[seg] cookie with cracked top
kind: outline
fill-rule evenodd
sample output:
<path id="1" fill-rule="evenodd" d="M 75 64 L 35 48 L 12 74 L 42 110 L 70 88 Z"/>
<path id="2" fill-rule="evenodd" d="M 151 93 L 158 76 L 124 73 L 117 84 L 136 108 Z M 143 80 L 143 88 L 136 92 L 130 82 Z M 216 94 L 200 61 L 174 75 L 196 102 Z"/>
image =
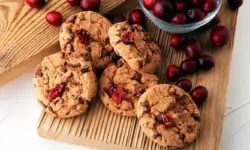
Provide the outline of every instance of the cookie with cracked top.
<path id="1" fill-rule="evenodd" d="M 55 117 L 62 118 L 67 118 L 79 115 L 85 112 L 89 106 L 90 102 L 95 96 L 97 92 L 97 82 L 95 74 L 92 70 L 91 63 L 83 60 L 83 58 L 78 58 L 71 56 L 65 59 L 62 53 L 56 53 L 45 58 L 36 69 L 35 76 L 33 80 L 37 98 L 39 102 L 46 112 Z"/>
<path id="2" fill-rule="evenodd" d="M 180 148 L 185 146 L 189 144 L 194 141 L 197 137 L 200 129 L 200 122 L 201 122 L 199 110 L 188 93 L 176 86 L 172 85 L 165 84 L 161 84 L 150 88 L 141 96 L 138 102 L 137 107 L 137 116 L 139 119 L 139 123 L 142 129 L 147 136 L 153 141 L 159 144 L 159 145 L 171 148 Z"/>
<path id="3" fill-rule="evenodd" d="M 129 67 L 129 66 L 123 59 L 119 59 L 116 64 L 114 63 L 109 65 L 104 71 L 100 79 L 99 84 L 99 95 L 105 106 L 113 112 L 119 114 L 121 114 L 127 116 L 136 116 L 136 110 L 135 110 L 137 102 L 139 98 L 146 90 L 152 86 L 156 85 L 158 81 L 158 77 L 155 75 L 148 74 L 146 73 L 142 73 L 135 71 Z"/>
<path id="4" fill-rule="evenodd" d="M 108 30 L 112 25 L 110 21 L 101 15 L 95 12 L 89 11 L 86 11 L 73 15 L 68 18 L 65 23 L 62 24 L 61 30 L 59 35 L 59 39 L 62 52 L 66 54 L 66 56 L 69 55 L 81 56 L 87 61 L 91 61 L 93 67 L 97 70 L 102 70 L 106 68 L 112 61 L 115 54 L 113 48 L 110 44 L 108 34 Z"/>
<path id="5" fill-rule="evenodd" d="M 113 46 L 115 51 L 117 55 L 121 56 L 128 64 L 132 69 L 138 71 L 148 73 L 155 73 L 160 65 L 161 63 L 160 49 L 158 45 L 154 42 L 150 36 L 141 26 L 134 24 L 135 25 L 130 25 L 126 22 L 123 22 L 115 24 L 108 31 L 111 45 Z"/>

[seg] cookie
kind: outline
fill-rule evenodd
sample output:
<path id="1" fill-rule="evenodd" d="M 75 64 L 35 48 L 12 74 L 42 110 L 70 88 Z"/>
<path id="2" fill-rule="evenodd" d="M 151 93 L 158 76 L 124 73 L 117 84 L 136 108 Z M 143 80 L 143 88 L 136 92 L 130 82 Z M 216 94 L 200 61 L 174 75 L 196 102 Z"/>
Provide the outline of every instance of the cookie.
<path id="1" fill-rule="evenodd" d="M 97 70 L 101 70 L 107 67 L 110 63 L 115 54 L 113 48 L 110 44 L 108 34 L 108 30 L 112 25 L 110 21 L 101 15 L 95 12 L 89 11 L 86 11 L 73 15 L 67 19 L 65 23 L 62 24 L 61 30 L 59 36 L 60 45 L 63 53 L 69 55 L 82 56 L 87 61 L 91 61 L 93 67 Z"/>
<path id="2" fill-rule="evenodd" d="M 137 102 L 140 96 L 150 87 L 156 85 L 158 81 L 158 77 L 155 75 L 153 75 L 145 73 L 141 73 L 137 72 L 130 68 L 126 62 L 122 59 L 118 60 L 117 64 L 110 64 L 104 71 L 100 79 L 99 84 L 99 95 L 105 106 L 113 112 L 119 114 L 121 114 L 127 116 L 136 116 L 136 114 L 135 110 Z"/>
<path id="3" fill-rule="evenodd" d="M 45 111 L 55 117 L 63 118 L 67 118 L 79 115 L 85 112 L 89 106 L 90 102 L 95 96 L 97 92 L 97 82 L 95 74 L 92 70 L 91 63 L 83 60 L 83 58 L 76 58 L 72 56 L 65 59 L 61 53 L 57 53 L 44 58 L 40 65 L 36 68 L 34 80 L 34 85 L 38 101 L 41 104 Z"/>
<path id="4" fill-rule="evenodd" d="M 200 128 L 200 114 L 199 110 L 188 93 L 181 89 L 173 85 L 161 84 L 150 88 L 142 95 L 138 101 L 137 108 L 137 117 L 139 118 L 139 122 L 145 134 L 152 140 L 162 146 L 173 148 L 180 148 L 185 146 L 195 140 L 199 132 Z"/>
<path id="5" fill-rule="evenodd" d="M 154 42 L 147 32 L 145 32 L 143 28 L 141 26 L 134 24 L 136 25 L 130 25 L 126 22 L 122 22 L 120 23 L 114 24 L 109 30 L 108 35 L 109 33 L 110 42 L 114 49 L 117 55 L 121 56 L 129 65 L 131 68 L 137 71 L 148 73 L 155 73 L 160 65 L 161 63 L 160 49 L 158 45 Z"/>

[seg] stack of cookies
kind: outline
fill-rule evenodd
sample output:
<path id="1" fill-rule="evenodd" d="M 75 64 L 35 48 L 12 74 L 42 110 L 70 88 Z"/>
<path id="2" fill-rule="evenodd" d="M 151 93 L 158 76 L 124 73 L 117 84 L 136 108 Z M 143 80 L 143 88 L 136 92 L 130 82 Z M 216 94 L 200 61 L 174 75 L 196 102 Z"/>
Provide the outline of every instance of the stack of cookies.
<path id="1" fill-rule="evenodd" d="M 88 109 L 92 99 L 96 97 L 97 91 L 99 91 L 99 96 L 106 107 L 115 113 L 127 116 L 137 116 L 142 129 L 149 138 L 162 146 L 175 148 L 182 147 L 192 142 L 196 138 L 200 128 L 200 113 L 197 107 L 188 93 L 181 89 L 173 85 L 163 84 L 158 84 L 158 77 L 154 74 L 161 65 L 161 61 L 160 48 L 152 39 L 146 31 L 139 25 L 131 25 L 126 22 L 123 22 L 112 25 L 106 18 L 95 12 L 87 11 L 71 16 L 62 26 L 60 32 L 60 38 L 61 52 L 46 57 L 38 66 L 35 72 L 34 83 L 37 95 L 38 101 L 47 113 L 55 117 L 62 118 L 74 117 L 83 113 Z M 98 86 L 96 72 L 102 72 Z"/>

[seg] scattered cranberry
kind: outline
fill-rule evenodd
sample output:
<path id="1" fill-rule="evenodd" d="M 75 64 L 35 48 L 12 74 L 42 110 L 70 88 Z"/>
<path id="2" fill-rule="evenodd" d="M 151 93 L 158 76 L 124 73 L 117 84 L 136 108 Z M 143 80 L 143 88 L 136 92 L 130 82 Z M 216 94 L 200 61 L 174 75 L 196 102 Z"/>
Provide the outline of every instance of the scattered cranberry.
<path id="1" fill-rule="evenodd" d="M 237 9 L 243 4 L 243 0 L 227 0 L 229 7 L 233 10 Z"/>
<path id="2" fill-rule="evenodd" d="M 192 39 L 190 40 L 188 40 L 187 43 L 185 47 L 185 53 L 188 58 L 193 58 L 191 59 L 195 58 L 199 58 L 202 54 L 203 52 L 201 44 L 198 40 Z"/>
<path id="3" fill-rule="evenodd" d="M 173 81 L 177 80 L 179 78 L 180 74 L 180 72 L 178 66 L 174 65 L 171 65 L 167 67 L 166 74 L 168 80 Z"/>
<path id="4" fill-rule="evenodd" d="M 161 0 L 163 1 L 158 1 L 154 6 L 152 10 L 153 13 L 156 17 L 161 19 L 164 20 L 168 21 L 172 18 L 174 10 L 172 5 L 171 2 L 166 0 L 167 1 L 165 1 Z"/>
<path id="5" fill-rule="evenodd" d="M 229 41 L 230 35 L 228 28 L 224 26 L 218 26 L 216 27 L 212 30 L 210 35 L 210 39 L 213 45 L 218 46 L 224 46 Z"/>
<path id="6" fill-rule="evenodd" d="M 93 10 L 91 11 L 98 9 L 101 3 L 101 0 L 81 0 L 80 2 L 80 6 L 82 10 L 86 11 L 90 11 Z"/>
<path id="7" fill-rule="evenodd" d="M 185 45 L 186 39 L 184 36 L 179 34 L 180 35 L 174 34 L 172 34 L 170 38 L 170 46 L 172 46 L 174 48 L 179 49 L 183 47 Z"/>
<path id="8" fill-rule="evenodd" d="M 80 4 L 80 0 L 66 0 L 67 2 L 68 3 L 72 6 L 76 6 Z"/>
<path id="9" fill-rule="evenodd" d="M 64 86 L 61 84 L 56 84 L 58 85 L 54 85 L 56 86 L 50 90 L 48 97 L 50 100 L 53 100 L 57 98 L 58 97 L 62 96 L 62 95 L 64 91 Z"/>
<path id="10" fill-rule="evenodd" d="M 209 55 L 204 55 L 198 59 L 199 64 L 200 68 L 204 70 L 208 70 L 214 67 L 215 63 L 214 64 L 214 59 Z"/>
<path id="11" fill-rule="evenodd" d="M 134 44 L 134 34 L 132 32 L 128 32 L 126 33 L 122 36 L 121 41 L 126 44 Z"/>
<path id="12" fill-rule="evenodd" d="M 220 19 L 219 15 L 216 15 L 209 23 L 209 27 L 214 27 L 218 25 L 219 23 L 220 25 Z"/>
<path id="13" fill-rule="evenodd" d="M 193 73 L 197 70 L 197 62 L 195 60 L 189 59 L 187 59 L 181 62 L 183 63 L 180 64 L 180 68 L 181 72 L 185 75 Z"/>
<path id="14" fill-rule="evenodd" d="M 48 13 L 46 17 L 47 22 L 52 25 L 55 26 L 60 26 L 62 23 L 63 18 L 61 13 L 56 11 L 52 11 Z"/>
<path id="15" fill-rule="evenodd" d="M 26 2 L 30 7 L 35 8 L 41 8 L 45 6 L 46 2 L 45 0 L 26 0 Z"/>
<path id="16" fill-rule="evenodd" d="M 131 24 L 135 24 L 142 25 L 143 24 L 145 20 L 145 16 L 143 12 L 141 11 L 143 10 L 137 9 L 134 10 L 129 13 L 129 21 Z"/>
<path id="17" fill-rule="evenodd" d="M 152 9 L 154 6 L 157 0 L 143 0 L 143 2 L 144 6 L 148 9 Z"/>
<path id="18" fill-rule="evenodd" d="M 196 6 L 199 6 L 203 4 L 205 0 L 192 0 L 192 4 Z"/>
<path id="19" fill-rule="evenodd" d="M 190 21 L 193 22 L 197 22 L 203 20 L 206 16 L 206 14 L 201 10 L 203 9 L 198 8 L 195 8 L 188 10 L 187 15 Z"/>
<path id="20" fill-rule="evenodd" d="M 185 24 L 187 19 L 186 17 L 187 16 L 181 13 L 179 13 L 177 14 L 172 18 L 171 23 L 178 24 Z"/>
<path id="21" fill-rule="evenodd" d="M 178 12 L 185 12 L 186 10 L 186 3 L 182 1 L 178 1 L 175 3 L 175 7 Z"/>
<path id="22" fill-rule="evenodd" d="M 192 81 L 188 79 L 183 79 L 179 80 L 176 84 L 176 86 L 180 87 L 182 89 L 187 92 L 191 92 L 190 91 L 192 87 Z"/>
<path id="23" fill-rule="evenodd" d="M 81 30 L 80 30 L 75 33 L 76 35 L 79 39 L 79 41 L 83 44 L 87 44 L 90 38 L 88 34 L 87 30 L 83 29 Z"/>
<path id="24" fill-rule="evenodd" d="M 212 12 L 216 9 L 217 5 L 217 4 L 216 0 L 207 0 L 203 5 L 203 10 L 208 13 Z"/>
<path id="25" fill-rule="evenodd" d="M 120 22 L 126 21 L 126 19 L 124 15 L 116 15 L 115 17 L 114 15 L 113 22 L 114 24 Z"/>
<path id="26" fill-rule="evenodd" d="M 169 114 L 165 114 L 163 117 L 163 122 L 167 128 L 169 128 L 173 126 L 173 117 Z"/>
<path id="27" fill-rule="evenodd" d="M 117 104 L 121 103 L 121 101 L 125 94 L 125 90 L 121 87 L 118 85 L 114 85 L 110 87 L 109 92 L 112 97 L 112 100 L 117 103 L 119 103 Z"/>
<path id="28" fill-rule="evenodd" d="M 199 87 L 194 88 L 191 92 L 190 94 L 196 104 L 199 106 L 206 100 L 208 96 L 208 92 L 206 88 L 202 86 L 197 86 Z"/>

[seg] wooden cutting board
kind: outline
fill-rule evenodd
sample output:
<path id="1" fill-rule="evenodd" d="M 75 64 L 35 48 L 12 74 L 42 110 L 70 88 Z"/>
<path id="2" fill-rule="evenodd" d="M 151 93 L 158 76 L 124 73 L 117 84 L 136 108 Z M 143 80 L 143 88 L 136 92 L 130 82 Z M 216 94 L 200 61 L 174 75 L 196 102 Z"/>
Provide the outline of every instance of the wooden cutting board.
<path id="1" fill-rule="evenodd" d="M 136 118 L 130 117 L 125 117 L 114 114 L 105 108 L 98 97 L 93 103 L 88 112 L 80 116 L 68 119 L 61 119 L 50 117 L 46 113 L 42 112 L 37 125 L 38 132 L 40 136 L 49 139 L 62 141 L 70 143 L 83 145 L 98 149 L 112 149 L 116 150 L 121 149 L 145 149 L 160 150 L 164 148 L 150 141 L 143 133 Z M 199 34 L 194 32 L 188 36 L 195 37 L 201 40 L 205 53 L 212 55 L 215 60 L 216 64 L 215 68 L 207 72 L 200 72 L 187 78 L 191 79 L 195 85 L 204 85 L 209 90 L 209 98 L 200 109 L 202 117 L 201 131 L 197 140 L 183 150 L 217 150 L 221 149 L 221 136 L 223 124 L 225 103 L 226 101 L 226 94 L 229 75 L 230 66 L 237 16 L 237 12 L 230 11 L 224 0 L 220 13 L 222 24 L 227 26 L 230 30 L 231 34 L 231 40 L 226 46 L 219 48 L 212 47 L 209 39 L 210 31 L 202 33 L 199 30 Z M 176 51 L 170 47 L 168 42 L 170 34 L 157 28 L 151 21 L 147 20 L 146 27 L 152 36 L 160 45 L 162 49 L 162 56 L 164 61 L 158 74 L 162 83 L 167 83 L 165 77 L 165 68 L 170 64 L 180 64 L 180 62 L 185 59 L 184 51 Z M 125 13 L 138 6 L 135 1 L 126 1 L 131 3 L 125 6 L 120 5 L 110 13 Z"/>
<path id="2" fill-rule="evenodd" d="M 81 11 L 79 7 L 72 7 L 66 3 L 66 0 L 48 0 L 48 4 L 41 10 L 35 9 L 30 8 L 25 2 L 25 0 L 1 0 L 0 3 L 0 80 L 0 86 L 17 76 L 18 76 L 26 70 L 36 65 L 46 56 L 60 50 L 58 40 L 59 27 L 55 27 L 51 26 L 47 23 L 45 18 L 47 13 L 53 10 L 56 10 L 62 13 L 64 17 L 64 19 L 73 14 Z M 126 0 L 102 0 L 102 3 L 99 12 L 103 14 L 108 12 L 117 6 L 123 4 Z"/>

